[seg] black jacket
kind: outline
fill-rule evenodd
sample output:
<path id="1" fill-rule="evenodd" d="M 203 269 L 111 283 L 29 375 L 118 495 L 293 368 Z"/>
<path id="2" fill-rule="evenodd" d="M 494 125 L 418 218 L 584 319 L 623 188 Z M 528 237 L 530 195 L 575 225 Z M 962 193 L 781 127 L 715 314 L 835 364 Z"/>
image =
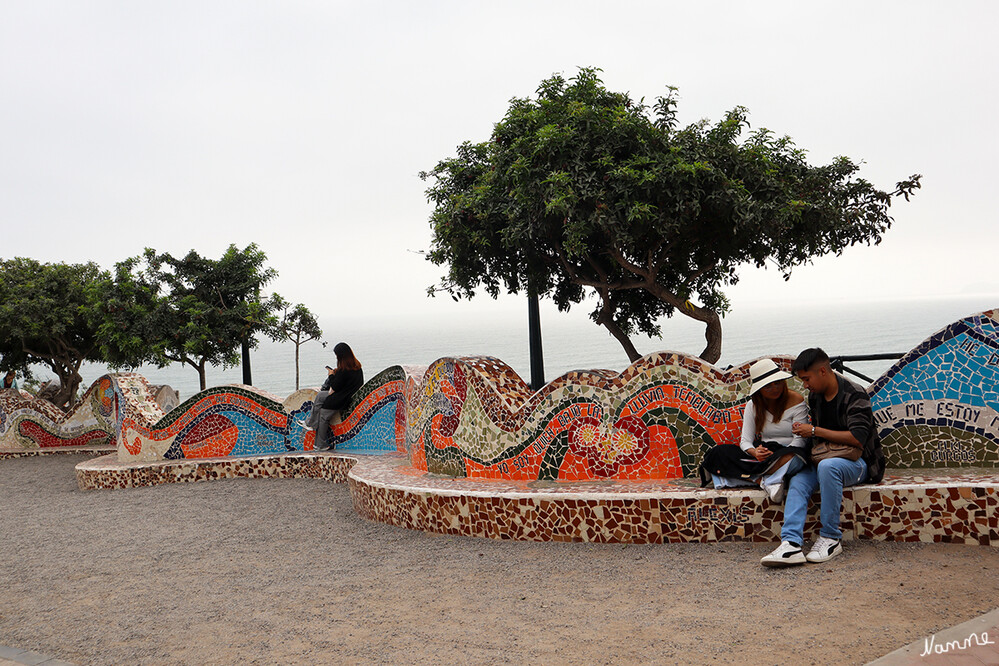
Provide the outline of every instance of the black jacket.
<path id="1" fill-rule="evenodd" d="M 364 383 L 362 369 L 356 370 L 341 370 L 334 373 L 329 387 L 330 393 L 322 405 L 322 409 L 331 410 L 343 410 L 348 404 L 352 396 Z"/>
<path id="2" fill-rule="evenodd" d="M 868 482 L 877 483 L 882 480 L 885 469 L 885 460 L 873 415 L 870 399 L 865 391 L 847 379 L 837 374 L 838 390 L 832 401 L 837 424 L 830 429 L 839 430 L 849 430 L 857 440 L 863 444 L 862 456 L 868 468 Z M 816 392 L 810 392 L 808 400 L 813 425 L 818 422 L 820 401 L 824 401 L 824 397 Z"/>

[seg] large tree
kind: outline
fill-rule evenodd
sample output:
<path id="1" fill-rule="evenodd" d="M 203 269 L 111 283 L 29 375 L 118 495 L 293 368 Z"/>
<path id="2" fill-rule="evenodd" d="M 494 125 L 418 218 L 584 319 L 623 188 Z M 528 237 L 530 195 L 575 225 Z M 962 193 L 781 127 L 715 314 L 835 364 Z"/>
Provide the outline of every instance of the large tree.
<path id="1" fill-rule="evenodd" d="M 217 260 L 202 256 L 193 250 L 181 258 L 147 248 L 143 255 L 117 264 L 113 284 L 106 286 L 107 300 L 101 330 L 101 338 L 107 360 L 117 367 L 132 367 L 142 362 L 152 362 L 162 367 L 176 361 L 188 365 L 198 372 L 201 390 L 206 389 L 206 370 L 208 366 L 235 367 L 240 361 L 240 348 L 244 340 L 251 348 L 257 345 L 256 334 L 270 332 L 277 324 L 276 312 L 281 302 L 278 295 L 262 296 L 260 290 L 276 276 L 276 271 L 265 266 L 266 256 L 254 243 L 241 250 L 233 245 Z"/>
<path id="2" fill-rule="evenodd" d="M 772 264 L 788 278 L 793 268 L 821 255 L 840 252 L 857 243 L 877 244 L 893 221 L 888 211 L 895 196 L 909 197 L 920 184 L 918 174 L 883 192 L 856 175 L 860 166 L 843 156 L 824 166 L 811 166 L 790 139 L 762 129 L 747 133 L 747 109 L 737 106 L 715 125 L 702 121 L 678 129 L 675 88 L 650 107 L 605 88 L 595 69 L 582 69 L 571 82 L 557 75 L 542 82 L 534 99 L 515 99 L 487 142 L 462 144 L 453 156 L 420 176 L 432 182 L 426 194 L 435 207 L 432 217 L 433 239 L 427 259 L 448 269 L 440 284 L 430 289 L 469 299 L 480 286 L 495 298 L 501 290 L 547 294 L 563 311 L 594 293 L 598 301 L 590 316 L 619 340 L 632 362 L 641 357 L 629 338 L 636 330 L 658 338 L 660 320 L 678 312 L 705 323 L 706 346 L 700 357 L 714 364 L 721 355 L 721 318 L 729 305 L 722 288 L 737 282 L 739 266 Z"/>
<path id="3" fill-rule="evenodd" d="M 103 361 L 96 336 L 95 320 L 102 305 L 92 288 L 108 276 L 95 264 L 42 263 L 30 258 L 15 258 L 0 263 L 0 368 L 26 371 L 31 364 L 41 364 L 49 368 L 59 379 L 60 387 L 51 402 L 62 408 L 73 407 L 82 378 L 79 371 L 83 361 Z"/>

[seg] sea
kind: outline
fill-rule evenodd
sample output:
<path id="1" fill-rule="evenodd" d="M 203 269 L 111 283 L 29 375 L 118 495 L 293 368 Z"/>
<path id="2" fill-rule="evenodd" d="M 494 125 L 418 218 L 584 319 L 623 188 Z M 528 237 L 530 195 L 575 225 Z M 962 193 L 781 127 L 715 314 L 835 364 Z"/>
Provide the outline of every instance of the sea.
<path id="1" fill-rule="evenodd" d="M 966 296 L 946 298 L 861 302 L 759 304 L 736 307 L 723 319 L 723 352 L 717 366 L 722 369 L 767 355 L 794 355 L 808 347 L 821 347 L 832 356 L 905 353 L 944 327 L 964 317 L 999 306 L 999 297 Z M 379 320 L 370 318 L 321 320 L 328 346 L 313 341 L 300 347 L 300 387 L 318 386 L 326 377 L 325 364 L 336 365 L 331 347 L 339 341 L 349 342 L 369 378 L 391 365 L 427 365 L 445 356 L 486 355 L 501 359 L 530 382 L 530 366 L 526 301 L 522 313 L 503 312 L 430 320 L 415 316 Z M 566 313 L 543 310 L 541 318 L 545 379 L 549 381 L 570 370 L 599 368 L 620 371 L 630 364 L 620 344 L 581 311 Z M 295 345 L 261 340 L 251 354 L 252 385 L 283 398 L 295 390 Z M 704 325 L 678 314 L 662 323 L 662 337 L 653 339 L 640 335 L 632 337 L 640 353 L 668 350 L 698 355 L 704 347 Z M 182 401 L 199 391 L 197 371 L 187 365 L 175 364 L 162 368 L 147 366 L 134 369 L 154 384 L 167 384 L 178 390 Z M 208 387 L 242 382 L 242 368 L 212 367 L 207 372 Z M 874 380 L 890 368 L 894 360 L 847 363 L 851 367 Z M 110 370 L 101 364 L 85 364 L 81 371 L 84 389 Z"/>

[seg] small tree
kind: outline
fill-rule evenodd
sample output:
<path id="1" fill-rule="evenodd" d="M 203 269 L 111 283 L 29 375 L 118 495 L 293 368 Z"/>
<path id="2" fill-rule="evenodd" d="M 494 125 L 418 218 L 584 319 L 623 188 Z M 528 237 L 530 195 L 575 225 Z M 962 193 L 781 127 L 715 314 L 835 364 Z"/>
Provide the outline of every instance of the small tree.
<path id="1" fill-rule="evenodd" d="M 283 341 L 291 341 L 295 346 L 295 391 L 300 389 L 300 347 L 307 342 L 320 339 L 323 333 L 313 313 L 303 304 L 292 305 L 281 298 L 279 307 L 283 312 L 281 319 L 274 329 L 271 335 L 272 339 Z M 325 348 L 327 344 L 324 340 L 321 344 Z"/>
<path id="2" fill-rule="evenodd" d="M 49 264 L 26 258 L 15 258 L 0 263 L 0 368 L 27 370 L 30 364 L 44 364 L 59 378 L 60 386 L 51 401 L 61 408 L 73 407 L 77 400 L 78 389 L 82 380 L 79 370 L 83 361 L 103 361 L 96 336 L 95 321 L 101 301 L 95 300 L 93 286 L 108 277 L 96 264 Z"/>
<path id="3" fill-rule="evenodd" d="M 722 287 L 737 283 L 739 266 L 773 264 L 788 278 L 793 268 L 823 254 L 838 253 L 857 243 L 877 244 L 893 221 L 887 212 L 895 196 L 909 197 L 919 185 L 919 174 L 897 184 L 893 191 L 882 191 L 854 176 L 860 167 L 844 156 L 825 166 L 810 166 L 788 137 L 778 138 L 764 128 L 743 137 L 748 111 L 738 106 L 713 126 L 704 121 L 677 129 L 675 89 L 657 100 L 651 113 L 644 104 L 604 88 L 595 69 L 584 69 L 570 83 L 558 75 L 541 82 L 536 99 L 515 99 L 487 142 L 461 144 L 456 155 L 420 176 L 433 182 L 426 194 L 435 207 L 431 220 L 433 239 L 427 259 L 448 269 L 440 285 L 431 288 L 469 299 L 480 285 L 495 298 L 501 289 L 519 293 L 531 287 L 565 311 L 591 293 L 599 300 L 590 316 L 619 340 L 632 362 L 641 356 L 629 338 L 636 330 L 658 338 L 660 319 L 678 312 L 705 323 L 706 345 L 700 356 L 713 364 L 722 355 L 721 317 L 730 307 Z"/>

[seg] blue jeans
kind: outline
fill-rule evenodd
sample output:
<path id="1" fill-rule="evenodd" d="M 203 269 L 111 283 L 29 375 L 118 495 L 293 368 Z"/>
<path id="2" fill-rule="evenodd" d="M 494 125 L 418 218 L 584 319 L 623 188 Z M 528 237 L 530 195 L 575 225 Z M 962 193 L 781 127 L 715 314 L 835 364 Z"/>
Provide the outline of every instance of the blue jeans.
<path id="1" fill-rule="evenodd" d="M 860 483 L 867 477 L 867 466 L 863 459 L 853 461 L 843 458 L 830 458 L 819 462 L 817 467 L 810 466 L 797 473 L 791 478 L 785 503 L 783 528 L 781 534 L 782 540 L 803 544 L 803 533 L 809 499 L 816 489 L 820 490 L 821 503 L 820 512 L 820 536 L 838 540 L 843 536 L 839 527 L 843 488 Z"/>

